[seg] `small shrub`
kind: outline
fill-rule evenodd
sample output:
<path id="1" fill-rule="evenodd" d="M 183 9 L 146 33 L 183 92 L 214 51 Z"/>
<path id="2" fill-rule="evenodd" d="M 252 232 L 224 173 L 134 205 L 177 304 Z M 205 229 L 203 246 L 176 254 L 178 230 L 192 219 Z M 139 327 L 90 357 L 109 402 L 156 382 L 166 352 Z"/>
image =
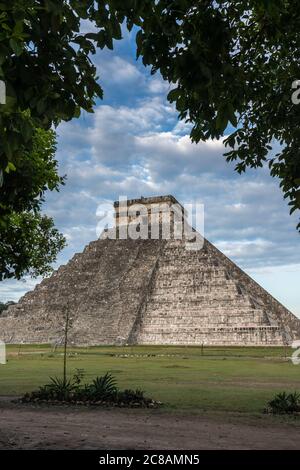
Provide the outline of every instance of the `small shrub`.
<path id="1" fill-rule="evenodd" d="M 66 401 L 71 400 L 77 388 L 71 380 L 64 381 L 63 379 L 55 377 L 56 378 L 50 378 L 50 383 L 40 387 L 38 390 L 34 391 L 30 394 L 25 394 L 22 401 L 36 401 L 40 400 L 47 401 L 52 401 L 56 400 L 61 401 Z"/>
<path id="2" fill-rule="evenodd" d="M 79 387 L 85 375 L 85 370 L 82 368 L 76 368 L 76 371 L 74 375 L 73 376 L 73 381 L 74 385 Z"/>
<path id="3" fill-rule="evenodd" d="M 145 402 L 146 399 L 143 391 L 139 389 L 134 390 L 128 389 L 123 390 L 125 391 L 119 391 L 118 394 L 117 398 L 119 402 L 128 403 L 134 402 L 141 403 Z"/>
<path id="4" fill-rule="evenodd" d="M 118 391 L 115 379 L 110 373 L 107 373 L 103 376 L 95 378 L 89 388 L 89 393 L 91 398 L 95 400 L 106 400 L 114 398 Z"/>
<path id="5" fill-rule="evenodd" d="M 93 394 L 91 388 L 91 384 L 85 384 L 84 386 L 80 387 L 78 387 L 74 396 L 74 400 L 79 401 L 84 401 L 82 402 L 89 401 L 95 401 L 94 397 L 93 399 Z"/>
<path id="6" fill-rule="evenodd" d="M 296 392 L 291 393 L 281 392 L 283 393 L 276 394 L 274 398 L 268 402 L 266 411 L 275 414 L 288 414 L 298 412 L 300 412 L 300 394 Z"/>
<path id="7" fill-rule="evenodd" d="M 76 390 L 76 386 L 74 384 L 72 380 L 63 381 L 65 380 L 60 378 L 54 377 L 56 378 L 50 378 L 51 382 L 50 384 L 46 385 L 49 391 L 55 399 L 60 400 L 67 400 L 69 399 L 71 394 Z"/>
<path id="8" fill-rule="evenodd" d="M 52 395 L 47 386 L 46 384 L 45 386 L 41 386 L 38 390 L 34 391 L 30 394 L 25 394 L 25 401 L 32 401 L 36 399 L 45 400 L 51 399 L 52 397 Z"/>

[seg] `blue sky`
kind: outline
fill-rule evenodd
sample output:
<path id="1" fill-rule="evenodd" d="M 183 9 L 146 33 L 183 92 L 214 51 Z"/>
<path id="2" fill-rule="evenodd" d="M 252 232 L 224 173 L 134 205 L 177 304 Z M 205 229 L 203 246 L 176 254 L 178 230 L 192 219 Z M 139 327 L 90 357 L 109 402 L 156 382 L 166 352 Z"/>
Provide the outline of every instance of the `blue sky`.
<path id="1" fill-rule="evenodd" d="M 267 170 L 249 171 L 242 177 L 233 171 L 234 164 L 227 164 L 222 154 L 224 150 L 222 141 L 210 141 L 196 145 L 190 143 L 188 126 L 178 121 L 176 111 L 165 99 L 170 85 L 162 81 L 159 75 L 151 76 L 149 70 L 135 60 L 134 33 L 124 35 L 123 41 L 117 43 L 114 51 L 99 51 L 94 59 L 97 64 L 101 84 L 104 90 L 104 100 L 97 102 L 94 115 L 85 113 L 78 119 L 59 125 L 57 157 L 59 161 L 61 174 L 67 174 L 67 185 L 58 193 L 48 194 L 43 211 L 54 218 L 56 225 L 67 237 L 68 247 L 60 254 L 55 266 L 66 263 L 76 252 L 80 252 L 89 241 L 96 239 L 97 206 L 105 200 L 115 200 L 121 195 L 133 197 L 167 194 L 173 194 L 181 203 L 195 201 L 203 203 L 205 207 L 205 236 L 300 318 L 300 298 L 299 291 L 300 269 L 299 235 L 295 228 L 298 218 L 289 216 L 287 202 L 283 200 L 278 182 L 270 177 Z M 32 289 L 37 281 L 27 279 L 20 281 L 4 281 L 0 287 L 0 301 L 16 300 L 27 291 Z"/>

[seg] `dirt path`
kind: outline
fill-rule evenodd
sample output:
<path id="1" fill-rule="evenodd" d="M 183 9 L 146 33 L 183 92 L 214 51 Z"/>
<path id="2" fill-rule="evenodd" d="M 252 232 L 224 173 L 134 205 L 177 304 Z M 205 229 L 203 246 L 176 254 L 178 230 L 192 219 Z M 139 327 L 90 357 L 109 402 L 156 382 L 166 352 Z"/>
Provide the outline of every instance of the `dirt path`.
<path id="1" fill-rule="evenodd" d="M 171 414 L 155 410 L 116 410 L 53 408 L 37 408 L 10 404 L 2 400 L 0 408 L 0 449 L 156 449 L 300 449 L 300 425 L 284 424 L 267 419 L 248 419 L 248 423 L 244 423 L 241 417 L 228 416 L 198 416 Z"/>

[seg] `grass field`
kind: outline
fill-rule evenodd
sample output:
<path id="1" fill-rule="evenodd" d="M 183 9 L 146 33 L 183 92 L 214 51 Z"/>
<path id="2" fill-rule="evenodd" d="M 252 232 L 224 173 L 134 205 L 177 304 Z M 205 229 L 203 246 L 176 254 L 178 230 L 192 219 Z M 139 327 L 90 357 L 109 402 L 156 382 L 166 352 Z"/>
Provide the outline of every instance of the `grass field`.
<path id="1" fill-rule="evenodd" d="M 253 413 L 261 412 L 268 400 L 276 393 L 282 391 L 300 391 L 300 366 L 293 365 L 287 358 L 292 355 L 292 350 L 281 348 L 233 348 L 207 347 L 203 350 L 199 347 L 173 347 L 136 346 L 132 347 L 98 347 L 69 349 L 68 360 L 68 375 L 72 376 L 77 368 L 85 369 L 87 381 L 108 371 L 115 376 L 120 387 L 141 388 L 150 396 L 165 403 L 167 409 L 196 411 L 203 410 L 248 412 Z M 53 353 L 50 346 L 28 345 L 17 346 L 9 345 L 7 349 L 7 365 L 0 365 L 0 395 L 20 395 L 48 382 L 49 376 L 61 376 L 63 359 L 62 349 Z"/>

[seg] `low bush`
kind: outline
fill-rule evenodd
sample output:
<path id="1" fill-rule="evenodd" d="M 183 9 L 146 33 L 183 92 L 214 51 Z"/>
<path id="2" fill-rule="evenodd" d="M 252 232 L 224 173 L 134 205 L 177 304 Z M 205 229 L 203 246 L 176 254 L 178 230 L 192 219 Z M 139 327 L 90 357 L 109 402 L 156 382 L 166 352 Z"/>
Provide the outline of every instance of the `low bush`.
<path id="1" fill-rule="evenodd" d="M 137 402 L 139 403 L 143 402 L 148 399 L 144 396 L 144 393 L 143 391 L 139 389 L 134 390 L 128 389 L 123 390 L 125 391 L 118 391 L 117 397 L 116 398 L 118 402 L 129 403 L 133 403 Z"/>
<path id="2" fill-rule="evenodd" d="M 293 413 L 300 412 L 300 394 L 296 392 L 290 393 L 283 392 L 275 395 L 273 399 L 268 402 L 265 412 L 276 414 L 289 414 Z"/>
<path id="3" fill-rule="evenodd" d="M 118 391 L 117 384 L 116 386 L 116 381 L 112 375 L 107 372 L 104 376 L 95 378 L 90 386 L 90 395 L 96 400 L 103 400 L 110 399 L 114 398 Z"/>
<path id="4" fill-rule="evenodd" d="M 110 406 L 129 407 L 155 407 L 161 404 L 145 396 L 143 391 L 139 389 L 133 390 L 129 389 L 121 390 L 118 389 L 115 378 L 111 374 L 107 373 L 105 375 L 95 378 L 91 383 L 82 385 L 83 371 L 81 370 L 74 375 L 72 379 L 65 382 L 59 378 L 50 378 L 50 383 L 43 386 L 37 390 L 26 394 L 20 399 L 24 403 L 36 402 L 34 403 L 78 404 Z"/>

